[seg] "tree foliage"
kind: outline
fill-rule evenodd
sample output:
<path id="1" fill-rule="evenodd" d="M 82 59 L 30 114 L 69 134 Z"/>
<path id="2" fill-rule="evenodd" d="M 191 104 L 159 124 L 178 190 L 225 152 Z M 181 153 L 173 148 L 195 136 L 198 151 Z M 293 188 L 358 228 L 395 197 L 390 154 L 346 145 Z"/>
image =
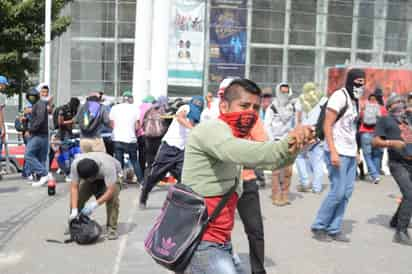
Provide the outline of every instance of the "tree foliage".
<path id="1" fill-rule="evenodd" d="M 11 86 L 7 90 L 9 95 L 17 93 L 27 90 L 32 84 L 29 79 L 30 75 L 37 73 L 39 68 L 38 61 L 34 57 L 39 55 L 44 44 L 45 38 L 45 23 L 45 0 L 0 0 L 0 75 L 4 75 L 10 80 Z M 70 24 L 70 17 L 65 16 L 61 16 L 61 12 L 65 5 L 73 0 L 52 0 L 52 39 L 64 32 Z"/>

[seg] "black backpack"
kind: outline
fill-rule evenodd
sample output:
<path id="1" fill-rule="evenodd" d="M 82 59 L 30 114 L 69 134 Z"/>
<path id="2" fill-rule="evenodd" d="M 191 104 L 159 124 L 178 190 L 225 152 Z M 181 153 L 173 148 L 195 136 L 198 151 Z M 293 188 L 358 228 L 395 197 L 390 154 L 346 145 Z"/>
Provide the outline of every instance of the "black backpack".
<path id="1" fill-rule="evenodd" d="M 321 106 L 321 110 L 319 116 L 319 117 L 315 126 L 315 130 L 316 136 L 319 140 L 323 140 L 325 139 L 324 130 L 323 130 L 326 113 L 327 106 L 328 100 Z M 344 115 L 348 108 L 348 101 L 346 93 L 344 93 L 346 98 L 345 105 L 340 111 L 337 116 L 335 123 Z M 342 92 L 345 92 L 343 91 L 345 90 L 341 89 Z"/>
<path id="2" fill-rule="evenodd" d="M 83 134 L 88 135 L 94 134 L 94 133 L 101 124 L 103 119 L 103 112 L 104 110 L 102 105 L 100 103 L 100 106 L 97 115 L 93 117 L 89 111 L 89 103 L 87 100 L 86 102 L 80 109 L 78 114 L 78 121 L 80 129 Z"/>
<path id="3" fill-rule="evenodd" d="M 70 221 L 69 227 L 70 237 L 71 237 L 70 241 L 74 241 L 79 244 L 82 245 L 92 244 L 96 242 L 99 238 L 102 232 L 102 228 L 98 223 L 91 219 L 87 215 L 79 214 L 76 218 Z"/>

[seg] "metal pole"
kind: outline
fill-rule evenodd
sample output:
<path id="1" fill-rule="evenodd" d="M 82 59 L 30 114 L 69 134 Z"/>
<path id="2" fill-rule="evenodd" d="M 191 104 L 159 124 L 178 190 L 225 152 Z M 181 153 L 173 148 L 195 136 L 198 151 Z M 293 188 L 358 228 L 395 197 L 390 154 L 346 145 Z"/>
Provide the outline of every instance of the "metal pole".
<path id="1" fill-rule="evenodd" d="M 46 0 L 45 5 L 45 39 L 44 50 L 45 48 L 44 55 L 44 82 L 50 85 L 50 76 L 51 68 L 50 70 L 51 62 L 51 28 L 52 6 L 52 0 Z"/>

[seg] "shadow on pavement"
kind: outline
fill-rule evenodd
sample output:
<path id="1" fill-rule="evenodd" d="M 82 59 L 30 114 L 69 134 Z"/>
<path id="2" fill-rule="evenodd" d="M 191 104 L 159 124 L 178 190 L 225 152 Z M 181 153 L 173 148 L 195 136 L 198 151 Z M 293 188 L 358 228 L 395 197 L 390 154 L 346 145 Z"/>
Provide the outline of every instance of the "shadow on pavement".
<path id="1" fill-rule="evenodd" d="M 130 233 L 137 227 L 137 224 L 135 223 L 126 223 L 120 222 L 118 225 L 118 229 L 117 229 L 119 237 Z"/>
<path id="2" fill-rule="evenodd" d="M 356 222 L 358 221 L 350 220 L 344 220 L 342 224 L 342 230 L 343 234 L 351 234 L 353 231 L 354 224 L 358 223 Z"/>
<path id="3" fill-rule="evenodd" d="M 5 188 L 0 188 L 0 194 L 6 193 L 17 192 L 19 189 L 19 187 L 7 187 Z"/>
<path id="4" fill-rule="evenodd" d="M 373 224 L 382 226 L 388 229 L 391 229 L 389 225 L 389 224 L 391 220 L 392 216 L 381 214 L 379 214 L 375 217 L 371 218 L 366 222 L 369 224 Z"/>

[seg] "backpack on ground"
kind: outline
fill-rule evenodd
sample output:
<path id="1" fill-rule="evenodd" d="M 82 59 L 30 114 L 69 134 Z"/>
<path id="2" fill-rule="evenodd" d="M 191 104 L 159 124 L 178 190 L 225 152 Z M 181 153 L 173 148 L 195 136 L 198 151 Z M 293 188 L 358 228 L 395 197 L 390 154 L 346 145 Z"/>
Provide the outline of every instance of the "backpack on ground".
<path id="1" fill-rule="evenodd" d="M 143 121 L 143 128 L 145 136 L 150 137 L 160 137 L 164 135 L 167 129 L 167 128 L 161 116 L 165 114 L 165 111 L 163 107 L 152 106 L 146 113 L 145 113 Z"/>
<path id="2" fill-rule="evenodd" d="M 319 107 L 321 107 L 321 111 L 320 112 L 319 117 L 315 126 L 315 130 L 316 136 L 319 140 L 324 140 L 325 138 L 324 131 L 323 126 L 324 128 L 324 123 L 326 115 L 326 112 L 328 100 L 324 103 L 324 104 Z M 344 115 L 348 108 L 348 101 L 347 96 L 343 89 L 339 90 L 343 92 L 344 92 L 346 100 L 345 103 L 345 105 L 340 111 L 337 115 L 337 117 L 335 121 L 335 123 Z"/>
<path id="3" fill-rule="evenodd" d="M 367 103 L 364 110 L 362 120 L 363 124 L 368 127 L 371 127 L 376 125 L 380 112 L 380 106 L 375 104 L 371 104 Z"/>
<path id="4" fill-rule="evenodd" d="M 79 244 L 83 245 L 92 244 L 96 242 L 100 237 L 102 230 L 101 226 L 95 221 L 91 219 L 87 216 L 80 213 L 76 218 L 70 221 L 69 227 L 70 237 L 71 237 L 70 241 L 74 241 Z"/>

